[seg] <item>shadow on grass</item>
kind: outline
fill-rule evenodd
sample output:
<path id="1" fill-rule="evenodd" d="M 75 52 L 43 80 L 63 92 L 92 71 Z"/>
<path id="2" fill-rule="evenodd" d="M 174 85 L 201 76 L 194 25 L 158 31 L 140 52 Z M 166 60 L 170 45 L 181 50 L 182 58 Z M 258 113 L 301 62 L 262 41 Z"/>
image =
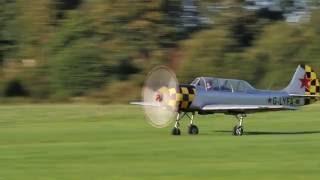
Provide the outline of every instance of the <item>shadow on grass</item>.
<path id="1" fill-rule="evenodd" d="M 313 134 L 320 134 L 320 131 L 304 131 L 288 132 L 277 132 L 261 131 L 248 131 L 246 132 L 245 130 L 244 135 L 296 135 Z M 217 132 L 228 133 L 232 134 L 232 131 L 218 130 L 219 131 L 214 131 Z"/>

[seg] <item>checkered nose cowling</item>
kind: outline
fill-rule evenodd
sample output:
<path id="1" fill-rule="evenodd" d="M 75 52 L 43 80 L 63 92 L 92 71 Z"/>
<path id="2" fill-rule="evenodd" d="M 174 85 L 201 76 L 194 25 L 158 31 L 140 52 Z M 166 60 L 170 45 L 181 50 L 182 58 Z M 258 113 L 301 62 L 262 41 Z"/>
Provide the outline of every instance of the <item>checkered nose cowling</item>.
<path id="1" fill-rule="evenodd" d="M 177 88 L 173 88 L 169 89 L 169 94 L 170 98 L 168 104 L 170 107 L 177 111 L 186 110 L 190 109 L 190 107 L 192 103 L 195 98 L 196 94 L 196 90 L 194 86 L 190 85 L 179 85 Z"/>

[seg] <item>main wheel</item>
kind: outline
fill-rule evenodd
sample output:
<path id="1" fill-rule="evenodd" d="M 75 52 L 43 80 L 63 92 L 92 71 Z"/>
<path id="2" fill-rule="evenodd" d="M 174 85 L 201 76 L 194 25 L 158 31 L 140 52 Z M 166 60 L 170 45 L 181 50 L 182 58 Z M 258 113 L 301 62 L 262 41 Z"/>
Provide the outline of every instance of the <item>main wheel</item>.
<path id="1" fill-rule="evenodd" d="M 188 128 L 188 133 L 191 135 L 197 135 L 199 132 L 199 130 L 197 126 L 195 125 L 190 125 Z"/>
<path id="2" fill-rule="evenodd" d="M 238 125 L 234 127 L 233 130 L 233 135 L 238 136 L 242 136 L 244 131 L 243 127 Z"/>
<path id="3" fill-rule="evenodd" d="M 181 135 L 181 132 L 179 128 L 174 127 L 172 130 L 172 135 Z"/>

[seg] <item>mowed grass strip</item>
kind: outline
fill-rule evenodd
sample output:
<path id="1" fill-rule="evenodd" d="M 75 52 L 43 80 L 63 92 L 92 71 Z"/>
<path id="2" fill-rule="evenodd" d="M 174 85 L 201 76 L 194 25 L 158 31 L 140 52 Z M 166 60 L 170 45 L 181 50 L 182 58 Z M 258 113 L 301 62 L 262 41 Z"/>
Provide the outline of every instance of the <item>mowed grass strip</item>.
<path id="1" fill-rule="evenodd" d="M 241 137 L 235 137 L 231 135 L 231 130 L 237 122 L 234 117 L 222 115 L 196 116 L 195 122 L 200 130 L 200 134 L 196 136 L 187 135 L 188 120 L 183 120 L 181 128 L 182 136 L 170 136 L 171 128 L 157 129 L 150 126 L 144 119 L 143 112 L 140 107 L 125 105 L 20 105 L 0 106 L 0 180 L 53 180 L 57 179 L 61 180 L 132 179 L 264 179 L 320 179 L 320 104 L 304 107 L 301 111 L 265 113 L 249 115 L 244 121 L 245 135 Z"/>

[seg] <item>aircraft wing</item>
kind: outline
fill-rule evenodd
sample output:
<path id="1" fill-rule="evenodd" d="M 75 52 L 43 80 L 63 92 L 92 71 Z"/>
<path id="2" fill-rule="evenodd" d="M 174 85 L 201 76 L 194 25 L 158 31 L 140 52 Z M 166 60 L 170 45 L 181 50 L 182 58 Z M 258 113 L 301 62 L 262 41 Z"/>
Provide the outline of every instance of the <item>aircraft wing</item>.
<path id="1" fill-rule="evenodd" d="M 289 94 L 289 96 L 294 97 L 298 97 L 307 98 L 312 97 L 316 98 L 320 98 L 320 95 L 308 95 L 294 94 Z"/>
<path id="2" fill-rule="evenodd" d="M 289 110 L 294 110 L 298 109 L 296 107 L 279 105 L 207 105 L 203 107 L 202 108 L 203 111 L 218 112 L 257 112 L 270 111 Z"/>
<path id="3" fill-rule="evenodd" d="M 143 102 L 130 102 L 130 104 L 135 105 L 145 106 L 158 107 L 162 107 L 159 103 L 155 103 L 149 102 L 151 103 Z"/>

